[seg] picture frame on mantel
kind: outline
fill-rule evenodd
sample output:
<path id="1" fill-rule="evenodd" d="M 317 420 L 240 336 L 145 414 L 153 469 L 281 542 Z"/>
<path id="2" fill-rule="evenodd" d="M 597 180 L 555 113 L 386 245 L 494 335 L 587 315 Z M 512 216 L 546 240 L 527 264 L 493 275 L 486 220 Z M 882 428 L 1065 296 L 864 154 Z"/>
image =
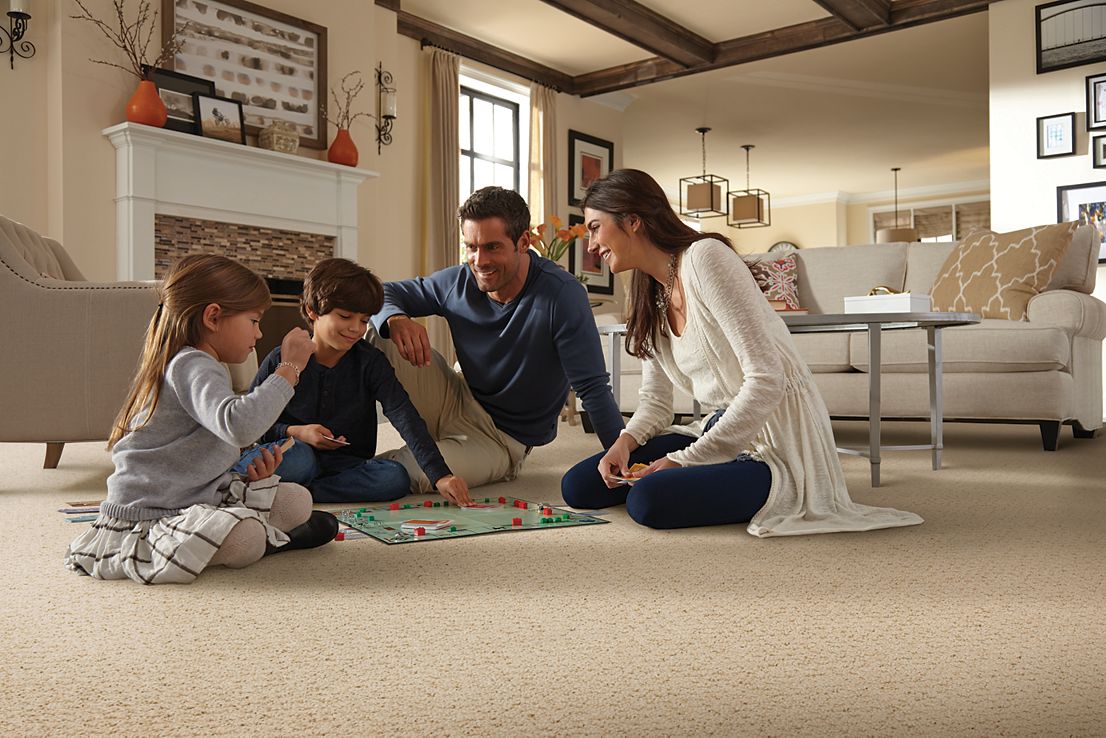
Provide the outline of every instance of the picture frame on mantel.
<path id="1" fill-rule="evenodd" d="M 216 95 L 242 102 L 246 133 L 255 135 L 275 120 L 290 122 L 299 134 L 302 146 L 325 150 L 327 129 L 323 111 L 327 90 L 327 28 L 244 0 L 162 0 L 162 39 L 165 44 L 177 31 L 184 40 L 184 45 L 171 62 L 174 71 L 214 81 Z"/>
<path id="2" fill-rule="evenodd" d="M 1098 246 L 1098 264 L 1106 264 L 1106 181 L 1090 183 L 1076 184 L 1057 187 L 1057 222 L 1078 221 L 1082 224 L 1092 224 L 1097 232 Z"/>
<path id="3" fill-rule="evenodd" d="M 1043 159 L 1073 155 L 1075 151 L 1075 112 L 1037 117 L 1037 159 Z"/>
<path id="4" fill-rule="evenodd" d="M 243 108 L 240 102 L 233 99 L 199 93 L 194 93 L 193 97 L 196 120 L 196 133 L 204 137 L 245 145 L 245 133 Z"/>
<path id="5" fill-rule="evenodd" d="M 614 276 L 611 272 L 608 264 L 597 255 L 589 254 L 587 250 L 588 238 L 584 236 L 575 240 L 568 250 L 568 271 L 575 276 L 584 278 L 585 287 L 590 294 L 614 295 Z M 568 218 L 569 226 L 584 223 L 583 217 L 571 213 Z"/>
<path id="6" fill-rule="evenodd" d="M 166 129 L 188 133 L 197 133 L 194 106 L 193 93 L 215 95 L 215 86 L 214 81 L 160 68 L 152 68 L 148 65 L 143 64 L 142 69 L 155 84 L 162 102 L 166 105 L 167 113 Z"/>
<path id="7" fill-rule="evenodd" d="M 1040 74 L 1067 68 L 1095 63 L 1106 60 L 1106 25 L 1093 22 L 1090 16 L 1097 12 L 1101 13 L 1100 0 L 1058 0 L 1035 6 L 1036 58 L 1036 73 Z"/>
<path id="8" fill-rule="evenodd" d="M 569 205 L 579 206 L 590 184 L 596 180 L 605 176 L 614 168 L 614 143 L 569 129 L 568 133 L 569 139 Z"/>

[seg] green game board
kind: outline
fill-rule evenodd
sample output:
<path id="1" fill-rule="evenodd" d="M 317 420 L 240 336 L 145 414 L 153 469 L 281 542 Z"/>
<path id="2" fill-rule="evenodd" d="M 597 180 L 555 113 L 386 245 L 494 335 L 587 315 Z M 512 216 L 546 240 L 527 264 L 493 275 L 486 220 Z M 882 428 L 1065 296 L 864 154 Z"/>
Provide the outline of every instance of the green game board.
<path id="1" fill-rule="evenodd" d="M 482 509 L 460 508 L 447 502 L 429 502 L 421 504 L 401 503 L 339 511 L 335 513 L 341 523 L 385 543 L 392 544 L 436 540 L 491 533 L 555 528 L 606 523 L 604 519 L 559 508 L 526 501 L 511 497 L 474 498 L 473 502 L 491 507 Z M 401 529 L 402 523 L 413 519 L 450 519 L 453 525 L 442 529 L 427 529 L 421 534 Z"/>

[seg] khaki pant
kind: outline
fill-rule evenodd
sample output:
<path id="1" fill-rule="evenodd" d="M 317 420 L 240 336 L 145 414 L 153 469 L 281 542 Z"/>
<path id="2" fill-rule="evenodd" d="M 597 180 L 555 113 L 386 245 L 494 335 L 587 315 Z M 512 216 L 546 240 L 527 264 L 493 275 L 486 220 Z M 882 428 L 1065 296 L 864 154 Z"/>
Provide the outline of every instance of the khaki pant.
<path id="1" fill-rule="evenodd" d="M 453 371 L 437 351 L 433 351 L 431 366 L 415 367 L 400 356 L 392 341 L 375 336 L 374 345 L 386 355 L 415 407 L 424 420 L 431 435 L 452 472 L 465 480 L 470 489 L 493 482 L 512 480 L 517 476 L 528 453 L 526 446 L 496 428 L 490 416 L 475 399 L 461 375 Z M 412 494 L 429 493 L 435 491 L 408 447 L 378 453 L 377 458 L 395 460 L 402 464 L 410 476 Z"/>

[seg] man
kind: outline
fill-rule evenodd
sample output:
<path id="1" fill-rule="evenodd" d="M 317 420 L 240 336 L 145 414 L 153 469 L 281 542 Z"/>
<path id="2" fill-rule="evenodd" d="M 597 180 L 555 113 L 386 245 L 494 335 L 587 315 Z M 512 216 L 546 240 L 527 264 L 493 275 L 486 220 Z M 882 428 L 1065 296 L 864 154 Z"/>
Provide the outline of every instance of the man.
<path id="1" fill-rule="evenodd" d="M 570 384 L 580 398 L 605 449 L 611 445 L 625 425 L 612 395 L 597 330 L 584 287 L 567 271 L 529 250 L 530 211 L 517 192 L 488 186 L 474 193 L 459 210 L 468 264 L 447 268 L 429 276 L 384 284 L 384 307 L 372 320 L 383 340 L 378 345 L 388 356 L 451 470 L 471 487 L 516 477 L 530 448 L 549 443 L 556 437 L 557 424 Z M 453 373 L 439 353 L 432 351 L 426 329 L 412 318 L 430 315 L 444 316 L 450 327 L 463 375 Z M 430 483 L 406 448 L 380 455 L 403 463 L 411 478 L 413 493 L 431 492 Z"/>

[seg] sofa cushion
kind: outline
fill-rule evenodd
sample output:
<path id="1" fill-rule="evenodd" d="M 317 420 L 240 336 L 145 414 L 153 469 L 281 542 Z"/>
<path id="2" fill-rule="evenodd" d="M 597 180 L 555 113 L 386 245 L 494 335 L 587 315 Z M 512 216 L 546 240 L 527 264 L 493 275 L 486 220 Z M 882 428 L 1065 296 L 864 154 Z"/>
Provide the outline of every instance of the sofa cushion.
<path id="1" fill-rule="evenodd" d="M 916 242 L 908 245 L 906 273 L 904 291 L 916 294 L 930 294 L 937 277 L 951 250 L 957 242 L 949 242 L 929 243 Z"/>
<path id="2" fill-rule="evenodd" d="M 781 258 L 766 258 L 746 259 L 746 263 L 750 270 L 758 286 L 768 300 L 781 302 L 789 309 L 797 309 L 801 307 L 798 296 L 797 287 L 797 268 L 794 255 L 788 255 Z"/>
<path id="3" fill-rule="evenodd" d="M 999 319 L 985 319 L 978 324 L 941 329 L 943 373 L 999 372 L 1033 372 L 1065 369 L 1071 364 L 1071 337 L 1060 327 L 1039 327 L 1029 323 Z M 919 329 L 884 330 L 881 342 L 881 364 L 883 373 L 926 373 L 928 369 L 927 333 Z M 850 362 L 859 371 L 868 371 L 868 344 L 866 332 L 850 333 Z"/>
<path id="4" fill-rule="evenodd" d="M 798 250 L 794 255 L 799 268 L 798 281 L 799 303 L 812 313 L 843 313 L 845 296 L 866 295 L 874 287 L 885 286 L 897 291 L 902 291 L 905 277 L 907 246 L 901 243 L 862 246 L 814 248 Z"/>
<path id="5" fill-rule="evenodd" d="M 800 356 L 812 373 L 845 372 L 852 370 L 849 345 L 849 332 L 830 332 L 828 333 L 807 333 L 793 334 L 792 338 Z"/>
<path id="6" fill-rule="evenodd" d="M 1028 300 L 1048 286 L 1059 263 L 1070 243 L 1078 223 L 1061 223 L 1002 234 L 982 232 L 969 237 L 952 248 L 934 283 L 932 291 L 933 309 L 977 313 L 986 318 L 999 318 L 1009 320 L 1024 320 Z"/>
<path id="7" fill-rule="evenodd" d="M 1098 232 L 1092 225 L 1086 224 L 1077 229 L 1046 290 L 1068 289 L 1087 294 L 1093 293 L 1095 287 L 1098 261 Z"/>

